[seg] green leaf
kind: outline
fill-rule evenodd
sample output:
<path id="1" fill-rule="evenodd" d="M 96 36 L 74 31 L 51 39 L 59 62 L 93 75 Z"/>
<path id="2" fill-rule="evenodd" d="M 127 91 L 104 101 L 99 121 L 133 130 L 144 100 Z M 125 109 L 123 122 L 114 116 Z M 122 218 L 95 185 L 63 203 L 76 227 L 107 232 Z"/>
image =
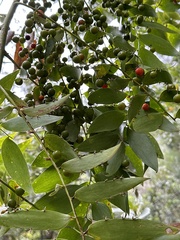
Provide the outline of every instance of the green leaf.
<path id="1" fill-rule="evenodd" d="M 126 213 L 129 214 L 129 207 L 128 198 L 128 194 L 126 193 L 121 194 L 123 195 L 117 195 L 113 197 L 112 196 L 109 200 L 112 204 L 116 206 L 122 210 Z"/>
<path id="2" fill-rule="evenodd" d="M 9 120 L 1 124 L 3 128 L 4 128 L 10 131 L 19 132 L 25 132 L 31 130 L 31 129 L 27 124 L 22 117 L 18 117 Z M 34 129 L 42 126 L 47 125 L 51 123 L 59 121 L 63 118 L 62 116 L 44 115 L 43 116 L 31 118 L 33 117 L 26 117 L 27 122 L 29 122 Z"/>
<path id="3" fill-rule="evenodd" d="M 19 72 L 19 70 L 16 71 L 15 71 L 12 73 L 7 75 L 3 78 L 0 80 L 0 86 L 1 86 L 5 89 L 10 90 L 13 84 L 15 79 Z M 0 90 L 0 104 L 4 101 L 5 97 L 4 92 L 3 94 L 2 90 Z"/>
<path id="4" fill-rule="evenodd" d="M 91 185 L 85 186 L 77 190 L 75 194 L 75 198 L 79 199 L 80 201 L 87 202 L 94 202 L 99 201 L 110 198 L 119 194 L 126 192 L 131 189 L 148 179 L 146 178 L 138 177 L 136 178 L 131 178 L 117 179 L 104 182 L 98 182 Z"/>
<path id="5" fill-rule="evenodd" d="M 143 4 L 144 8 L 143 11 L 138 10 L 138 8 L 136 7 L 129 8 L 131 9 L 129 11 L 135 15 L 140 15 L 149 16 L 156 17 L 156 13 L 153 7 L 150 6 L 150 4 Z"/>
<path id="6" fill-rule="evenodd" d="M 121 165 L 122 161 L 123 162 L 125 154 L 125 146 L 123 142 L 121 142 L 120 146 L 116 153 L 108 162 L 107 169 L 106 167 L 106 172 L 108 176 L 111 176 L 116 173 Z"/>
<path id="7" fill-rule="evenodd" d="M 38 200 L 36 201 L 35 206 L 39 208 L 39 209 L 43 209 L 45 208 L 48 210 L 50 210 L 63 213 L 68 213 L 72 212 L 72 209 L 68 198 L 66 192 L 64 188 L 60 188 L 57 192 L 57 193 L 52 192 L 45 195 Z M 68 185 L 67 188 L 70 196 L 73 197 L 76 190 L 80 188 L 80 186 L 78 185 Z M 74 207 L 76 208 L 79 204 L 79 201 L 76 199 L 72 199 Z"/>
<path id="8" fill-rule="evenodd" d="M 33 167 L 40 167 L 47 168 L 51 166 L 52 164 L 52 163 L 48 158 L 47 154 L 44 150 L 42 151 L 41 151 L 35 159 L 32 164 Z"/>
<path id="9" fill-rule="evenodd" d="M 130 146 L 135 153 L 145 164 L 153 169 L 157 172 L 158 170 L 158 165 L 156 149 L 155 148 L 148 136 L 147 134 L 134 132 L 129 130 L 128 133 L 128 141 Z"/>
<path id="10" fill-rule="evenodd" d="M 90 225 L 88 231 L 89 234 L 94 237 L 95 240 L 112 240 L 112 236 L 113 236 L 113 240 L 121 240 L 119 239 L 128 240 L 132 239 L 135 240 L 141 240 L 139 239 L 146 240 L 154 240 L 159 237 L 166 234 L 166 229 L 168 228 L 173 229 L 172 227 L 168 227 L 168 226 L 161 223 L 156 222 L 148 220 L 137 220 L 123 219 L 125 220 L 117 219 L 112 219 L 104 221 L 105 220 L 98 221 Z"/>
<path id="11" fill-rule="evenodd" d="M 158 159 L 159 158 L 164 159 L 164 157 L 160 147 L 158 143 L 155 138 L 151 135 L 149 133 L 148 137 L 149 135 L 149 138 L 154 146 L 157 154 Z"/>
<path id="12" fill-rule="evenodd" d="M 125 154 L 128 158 L 136 171 L 135 174 L 140 177 L 142 177 L 144 173 L 144 171 L 142 161 L 134 152 L 131 148 L 130 146 L 126 146 Z"/>
<path id="13" fill-rule="evenodd" d="M 109 160 L 114 157 L 119 148 L 119 145 L 117 145 L 113 147 L 98 153 L 90 154 L 80 158 L 77 158 L 70 160 L 66 162 L 61 165 L 61 168 L 69 172 L 80 172 L 88 170 L 93 168 Z"/>
<path id="14" fill-rule="evenodd" d="M 92 213 L 92 219 L 96 221 L 103 219 L 111 219 L 112 217 L 112 216 L 111 212 L 109 208 L 106 204 L 99 202 L 95 203 L 92 203 L 91 207 Z"/>
<path id="15" fill-rule="evenodd" d="M 11 113 L 13 109 L 13 107 L 9 106 L 5 107 L 0 109 L 0 120 L 7 117 L 10 113 L 11 115 Z"/>
<path id="16" fill-rule="evenodd" d="M 99 89 L 91 93 L 88 99 L 90 103 L 96 103 L 107 104 L 111 104 L 120 102 L 125 99 L 126 95 L 126 93 L 119 91 L 108 88 L 104 89 Z"/>
<path id="17" fill-rule="evenodd" d="M 166 235 L 153 239 L 156 240 L 179 240 L 179 234 L 175 235 Z"/>
<path id="18" fill-rule="evenodd" d="M 48 192 L 54 190 L 57 184 L 62 186 L 62 182 L 59 175 L 55 169 L 54 166 L 52 166 L 48 168 L 43 172 L 34 180 L 32 185 L 35 192 L 38 193 Z M 60 173 L 62 177 L 65 184 L 67 184 L 77 179 L 79 175 L 77 174 L 71 174 L 71 175 L 67 177 L 63 175 L 63 171 L 61 170 L 60 169 Z"/>
<path id="19" fill-rule="evenodd" d="M 19 210 L 19 211 L 2 214 L 1 213 L 0 221 L 0 225 L 5 226 L 12 228 L 23 228 L 37 230 L 57 230 L 62 228 L 66 226 L 70 220 L 70 216 L 68 215 L 53 211 L 41 211 L 35 210 L 23 211 Z"/>
<path id="20" fill-rule="evenodd" d="M 95 152 L 93 151 L 100 152 L 98 151 L 103 150 L 114 146 L 118 141 L 119 137 L 117 133 L 113 132 L 103 132 L 101 133 L 96 134 L 92 136 L 91 136 L 88 138 L 78 146 L 78 150 L 80 151 L 89 152 Z"/>
<path id="21" fill-rule="evenodd" d="M 65 95 L 67 96 L 61 98 L 56 101 L 45 104 L 41 104 L 36 106 L 25 108 L 22 109 L 22 110 L 27 116 L 34 117 L 38 117 L 44 115 L 53 111 L 58 108 L 62 105 L 63 105 L 65 101 L 69 98 L 69 95 Z"/>
<path id="22" fill-rule="evenodd" d="M 74 158 L 78 157 L 77 156 L 77 155 L 73 149 L 69 144 L 69 143 L 62 138 L 59 137 L 59 136 L 52 134 L 47 134 L 44 138 L 44 140 L 46 148 L 51 149 L 49 150 L 54 151 L 59 150 L 64 158 L 67 160 Z"/>
<path id="23" fill-rule="evenodd" d="M 176 32 L 159 23 L 155 22 L 145 21 L 143 21 L 141 25 L 142 26 L 143 26 L 153 29 L 153 28 L 166 32 L 172 33 L 176 33 Z"/>
<path id="24" fill-rule="evenodd" d="M 161 125 L 163 121 L 163 117 L 162 113 L 152 112 L 153 113 L 143 114 L 137 115 L 136 118 L 133 119 L 132 124 L 134 131 L 138 132 L 145 133 L 151 132 L 157 130 Z"/>
<path id="25" fill-rule="evenodd" d="M 163 117 L 163 121 L 159 128 L 160 129 L 164 131 L 171 132 L 175 132 L 179 131 L 178 128 L 174 125 L 176 124 L 171 123 L 167 118 Z"/>
<path id="26" fill-rule="evenodd" d="M 115 110 L 111 110 L 113 111 L 108 111 L 103 113 L 96 118 L 95 119 L 92 123 L 90 127 L 89 128 L 89 133 L 94 133 L 107 131 L 111 131 L 117 129 L 122 123 L 125 117 L 123 112 L 121 111 Z M 113 122 L 112 120 L 113 118 Z"/>
<path id="27" fill-rule="evenodd" d="M 48 76 L 49 80 L 53 81 L 57 81 L 55 82 L 59 81 L 59 80 L 61 77 L 59 69 L 59 66 L 56 66 L 52 67 L 52 69 L 49 75 Z"/>
<path id="28" fill-rule="evenodd" d="M 171 56 L 175 56 L 179 55 L 179 52 L 166 40 L 158 36 L 151 34 L 145 34 L 143 35 L 139 35 L 139 39 L 145 44 L 149 46 L 151 46 L 155 48 L 156 52 L 160 53 L 161 54 Z"/>
<path id="29" fill-rule="evenodd" d="M 11 98 L 16 105 L 21 108 L 23 107 L 27 107 L 27 103 L 13 93 L 9 90 L 5 89 L 4 89 L 8 95 L 10 98 L 9 98 L 6 96 L 6 97 L 9 101 L 10 102 L 12 103 L 11 104 L 13 103 L 10 101 L 10 99 Z"/>
<path id="30" fill-rule="evenodd" d="M 139 53 L 139 57 L 141 58 L 143 65 L 153 68 L 157 69 L 158 68 L 160 69 L 165 68 L 165 65 L 158 59 L 156 55 L 155 55 L 150 51 L 142 47 L 141 47 L 138 53 Z"/>
<path id="31" fill-rule="evenodd" d="M 46 42 L 46 47 L 45 58 L 51 54 L 54 48 L 56 42 L 54 38 L 53 37 L 49 37 Z"/>
<path id="32" fill-rule="evenodd" d="M 136 116 L 139 112 L 142 106 L 145 101 L 146 97 L 147 96 L 142 94 L 138 94 L 134 96 L 133 96 L 131 100 L 128 112 L 128 119 L 130 123 L 135 116 L 136 118 Z"/>
<path id="33" fill-rule="evenodd" d="M 163 0 L 160 4 L 161 9 L 165 11 L 166 12 L 173 12 L 175 15 L 176 10 L 180 9 L 179 8 L 179 4 L 174 4 L 174 2 L 172 1 L 167 0 Z"/>
<path id="34" fill-rule="evenodd" d="M 100 39 L 99 38 L 103 37 L 105 33 L 101 31 L 100 31 L 96 34 L 91 33 L 88 29 L 88 32 L 87 30 L 84 36 L 84 40 L 86 43 L 90 43 L 95 41 L 96 40 Z"/>
<path id="35" fill-rule="evenodd" d="M 80 131 L 80 127 L 79 122 L 75 121 L 77 120 L 73 120 L 69 122 L 68 123 L 66 126 L 66 130 L 68 131 L 69 135 L 67 138 L 68 141 L 70 142 L 74 142 L 76 141 Z"/>
<path id="36" fill-rule="evenodd" d="M 127 50 L 134 51 L 134 48 L 125 40 L 124 39 L 121 35 L 117 36 L 117 34 L 113 39 L 113 41 L 115 48 L 119 48 L 123 50 Z"/>
<path id="37" fill-rule="evenodd" d="M 72 77 L 73 79 L 77 80 L 79 79 L 81 75 L 81 71 L 80 68 L 72 66 L 67 65 L 60 68 L 60 74 L 67 77 L 68 76 Z"/>
<path id="38" fill-rule="evenodd" d="M 180 118 L 180 109 L 179 109 L 176 114 L 176 118 Z"/>
<path id="39" fill-rule="evenodd" d="M 172 78 L 170 74 L 168 74 L 170 73 L 164 70 L 156 70 L 157 75 L 155 76 L 157 77 L 153 78 L 150 76 L 151 72 L 149 71 L 146 73 L 143 79 L 143 83 L 147 85 L 149 85 L 163 82 L 167 84 L 172 84 Z"/>
<path id="40" fill-rule="evenodd" d="M 126 88 L 128 86 L 130 79 L 124 79 L 114 75 L 108 80 L 108 83 L 113 90 L 122 90 Z"/>
<path id="41" fill-rule="evenodd" d="M 177 93 L 177 91 L 175 90 L 163 90 L 165 91 L 161 92 L 160 99 L 160 101 L 169 102 L 174 102 L 173 99 L 173 98 Z"/>
<path id="42" fill-rule="evenodd" d="M 2 156 L 5 167 L 7 171 L 14 181 L 15 180 L 25 191 L 30 192 L 32 189 L 30 179 L 29 171 L 28 170 L 27 164 L 20 150 L 16 144 L 11 140 L 8 138 L 6 138 L 2 145 Z"/>

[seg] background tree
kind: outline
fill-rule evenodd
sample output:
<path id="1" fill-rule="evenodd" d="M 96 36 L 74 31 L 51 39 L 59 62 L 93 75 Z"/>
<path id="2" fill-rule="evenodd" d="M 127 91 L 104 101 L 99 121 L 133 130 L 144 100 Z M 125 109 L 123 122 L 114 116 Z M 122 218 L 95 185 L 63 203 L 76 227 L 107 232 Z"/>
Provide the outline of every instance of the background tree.
<path id="1" fill-rule="evenodd" d="M 157 130 L 168 132 L 178 131 L 178 127 L 172 123 L 180 117 L 178 106 L 180 99 L 177 78 L 173 78 L 168 65 L 161 60 L 163 55 L 169 57 L 173 67 L 179 56 L 178 48 L 179 44 L 179 4 L 175 1 L 122 1 L 118 0 L 108 1 L 30 1 L 23 1 L 14 1 L 2 24 L 0 42 L 0 67 L 2 67 L 4 55 L 10 59 L 14 65 L 14 71 L 0 80 L 0 102 L 3 106 L 0 113 L 2 130 L 1 145 L 1 201 L 5 206 L 0 222 L 2 226 L 1 235 L 13 227 L 37 230 L 58 230 L 57 239 L 101 239 L 105 240 L 112 239 L 178 239 L 178 228 L 168 227 L 164 224 L 145 220 L 117 219 L 113 213 L 115 207 L 122 209 L 127 216 L 130 211 L 127 192 L 148 179 L 144 176 L 148 167 L 158 172 L 158 158 L 163 158 L 163 154 L 157 141 L 151 133 Z M 15 52 L 13 60 L 5 48 L 9 27 L 15 10 L 20 4 L 29 10 L 21 33 L 13 37 Z M 21 98 L 10 89 L 15 85 L 26 87 L 27 95 Z M 171 103 L 175 110 L 171 111 L 166 103 Z M 4 106 L 5 98 L 10 103 Z"/>

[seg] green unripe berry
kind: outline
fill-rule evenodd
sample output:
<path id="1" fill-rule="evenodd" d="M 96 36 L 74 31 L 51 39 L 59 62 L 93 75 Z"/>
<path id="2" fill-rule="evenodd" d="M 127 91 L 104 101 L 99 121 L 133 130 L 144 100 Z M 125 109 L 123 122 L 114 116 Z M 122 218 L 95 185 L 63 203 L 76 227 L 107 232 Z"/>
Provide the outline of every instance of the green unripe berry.
<path id="1" fill-rule="evenodd" d="M 15 193 L 19 196 L 22 196 L 25 192 L 25 190 L 20 187 L 19 187 L 15 189 Z"/>
<path id="2" fill-rule="evenodd" d="M 10 199 L 8 202 L 8 206 L 11 208 L 15 208 L 16 206 L 16 201 L 14 199 Z"/>

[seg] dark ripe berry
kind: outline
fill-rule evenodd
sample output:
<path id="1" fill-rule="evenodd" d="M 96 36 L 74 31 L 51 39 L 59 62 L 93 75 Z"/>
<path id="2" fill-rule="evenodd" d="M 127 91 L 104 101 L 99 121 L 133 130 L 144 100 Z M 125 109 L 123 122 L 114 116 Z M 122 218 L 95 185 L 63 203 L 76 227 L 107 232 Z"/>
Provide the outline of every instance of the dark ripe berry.
<path id="1" fill-rule="evenodd" d="M 151 71 L 150 74 L 151 79 L 152 78 L 156 78 L 157 76 L 157 71 Z"/>
<path id="2" fill-rule="evenodd" d="M 144 11 L 145 7 L 143 4 L 140 4 L 138 7 L 139 12 L 140 11 Z"/>
<path id="3" fill-rule="evenodd" d="M 92 28 L 91 26 L 90 32 L 93 34 L 97 34 L 99 32 L 99 28 L 97 26 L 93 26 Z"/>
<path id="4" fill-rule="evenodd" d="M 175 96 L 174 94 L 173 101 L 176 103 L 180 103 L 180 94 L 176 94 Z"/>
<path id="5" fill-rule="evenodd" d="M 84 19 L 80 19 L 78 22 L 78 25 L 85 25 L 85 20 Z"/>
<path id="6" fill-rule="evenodd" d="M 26 35 L 25 38 L 27 41 L 30 40 L 31 36 L 30 38 L 30 35 Z"/>
<path id="7" fill-rule="evenodd" d="M 36 47 L 36 43 L 32 43 L 31 45 L 31 49 L 35 49 Z"/>
<path id="8" fill-rule="evenodd" d="M 78 136 L 77 140 L 75 141 L 79 144 L 82 143 L 84 140 L 82 136 Z"/>
<path id="9" fill-rule="evenodd" d="M 56 160 L 60 159 L 62 156 L 61 152 L 58 150 L 57 150 L 52 153 L 52 157 Z"/>
<path id="10" fill-rule="evenodd" d="M 136 68 L 135 72 L 137 76 L 141 76 L 139 77 L 144 76 L 144 72 L 145 73 L 143 68 L 137 67 L 139 68 Z"/>
<path id="11" fill-rule="evenodd" d="M 38 97 L 39 101 L 43 101 L 44 99 L 44 97 L 45 96 L 41 95 Z"/>
<path id="12" fill-rule="evenodd" d="M 121 60 L 125 60 L 126 58 L 126 51 L 120 51 L 117 55 L 117 57 Z"/>
<path id="13" fill-rule="evenodd" d="M 103 84 L 102 88 L 104 89 L 109 87 L 108 86 L 107 84 Z"/>
<path id="14" fill-rule="evenodd" d="M 18 50 L 19 52 L 23 50 L 23 47 L 21 45 Z"/>
<path id="15" fill-rule="evenodd" d="M 15 193 L 19 196 L 22 196 L 25 192 L 25 190 L 20 187 L 19 187 L 15 189 Z"/>
<path id="16" fill-rule="evenodd" d="M 8 202 L 8 206 L 11 208 L 15 208 L 16 206 L 16 201 L 14 199 L 10 199 Z"/>
<path id="17" fill-rule="evenodd" d="M 144 103 L 142 106 L 142 108 L 144 111 L 148 111 L 150 109 L 150 105 L 148 103 Z"/>
<path id="18" fill-rule="evenodd" d="M 47 93 L 49 97 L 51 97 L 55 95 L 55 91 L 54 88 L 49 88 L 51 89 L 48 89 Z"/>
<path id="19" fill-rule="evenodd" d="M 136 22 L 137 20 L 137 24 L 141 24 L 143 21 L 144 17 L 141 15 L 138 16 Z"/>

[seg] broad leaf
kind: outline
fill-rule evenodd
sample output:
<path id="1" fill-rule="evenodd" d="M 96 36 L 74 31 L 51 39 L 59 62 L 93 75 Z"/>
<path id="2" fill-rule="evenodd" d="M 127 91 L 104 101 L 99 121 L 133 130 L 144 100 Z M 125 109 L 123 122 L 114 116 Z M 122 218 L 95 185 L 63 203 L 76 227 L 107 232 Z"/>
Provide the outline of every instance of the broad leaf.
<path id="1" fill-rule="evenodd" d="M 90 154 L 80 158 L 76 158 L 68 161 L 62 164 L 61 168 L 69 172 L 77 172 L 77 173 L 91 169 L 103 163 L 108 161 L 108 160 L 112 159 L 117 152 L 119 148 L 119 145 L 117 145 L 113 147 L 98 153 Z"/>
<path id="2" fill-rule="evenodd" d="M 139 57 L 141 58 L 143 65 L 153 68 L 157 69 L 158 68 L 163 69 L 161 68 L 165 68 L 165 65 L 160 61 L 156 55 L 155 55 L 150 51 L 142 47 L 141 47 L 138 53 L 139 53 Z"/>
<path id="3" fill-rule="evenodd" d="M 111 131 L 117 129 L 122 123 L 125 117 L 123 112 L 122 111 L 112 110 L 113 111 L 108 111 L 103 113 L 96 118 L 95 119 L 92 123 L 90 127 L 89 128 L 89 133 L 94 133 L 107 131 Z M 113 122 L 112 120 L 113 118 Z"/>
<path id="4" fill-rule="evenodd" d="M 141 25 L 152 29 L 154 28 L 162 31 L 172 33 L 176 33 L 176 32 L 159 23 L 155 22 L 145 21 L 143 21 Z"/>
<path id="5" fill-rule="evenodd" d="M 112 218 L 112 214 L 109 207 L 106 204 L 99 202 L 95 203 L 92 203 L 91 207 L 92 215 L 92 219 L 96 221 L 103 219 L 108 219 L 106 218 L 110 219 Z"/>
<path id="6" fill-rule="evenodd" d="M 124 39 L 121 35 L 117 36 L 117 34 L 113 39 L 114 46 L 117 48 L 119 48 L 123 50 L 128 50 L 133 51 L 134 49 L 128 42 L 124 40 Z"/>
<path id="7" fill-rule="evenodd" d="M 129 208 L 128 197 L 128 193 L 124 193 L 121 195 L 117 195 L 113 197 L 112 196 L 109 200 L 112 204 L 116 206 L 122 210 L 126 213 L 129 214 Z"/>
<path id="8" fill-rule="evenodd" d="M 103 132 L 101 133 L 96 134 L 92 136 L 91 136 L 88 138 L 78 146 L 78 150 L 80 151 L 89 152 L 95 152 L 93 151 L 100 152 L 98 151 L 103 150 L 114 146 L 118 142 L 119 138 L 118 134 L 115 132 Z"/>
<path id="9" fill-rule="evenodd" d="M 32 107 L 24 108 L 22 110 L 25 114 L 31 117 L 38 117 L 42 115 L 44 115 L 53 111 L 61 106 L 69 97 L 69 95 L 65 95 L 67 96 L 61 98 L 56 101 L 45 104 L 43 104 L 37 105 Z"/>
<path id="10" fill-rule="evenodd" d="M 169 102 L 174 102 L 173 99 L 173 98 L 177 93 L 177 91 L 175 90 L 170 91 L 172 90 L 163 90 L 165 91 L 161 92 L 160 99 L 160 101 Z"/>
<path id="11" fill-rule="evenodd" d="M 17 96 L 12 92 L 9 90 L 5 89 L 3 90 L 7 93 L 8 97 L 6 95 L 6 97 L 9 101 L 9 103 L 10 101 L 12 105 L 11 98 L 15 104 L 19 107 L 22 108 L 23 107 L 27 107 L 27 103 L 23 100 Z"/>
<path id="12" fill-rule="evenodd" d="M 81 72 L 80 68 L 72 66 L 65 65 L 67 66 L 64 66 L 60 68 L 60 72 L 62 75 L 67 77 L 68 76 L 72 77 L 73 79 L 78 80 L 80 78 Z"/>
<path id="13" fill-rule="evenodd" d="M 176 114 L 176 118 L 180 118 L 180 109 L 179 109 Z"/>
<path id="14" fill-rule="evenodd" d="M 128 112 L 128 119 L 130 123 L 135 116 L 136 118 L 136 116 L 139 112 L 145 100 L 146 96 L 147 95 L 140 94 L 138 94 L 134 96 L 131 100 Z"/>
<path id="15" fill-rule="evenodd" d="M 169 228 L 173 230 L 171 231 L 177 232 L 177 229 L 173 229 L 173 227 L 170 227 L 161 223 L 156 222 L 147 220 L 135 220 L 123 219 L 125 220 L 117 219 L 112 219 L 104 221 L 105 220 L 98 221 L 94 223 L 89 226 L 88 233 L 92 236 L 97 240 L 99 239 L 106 240 L 112 240 L 112 236 L 113 236 L 113 240 L 121 240 L 119 239 L 128 240 L 132 239 L 135 240 L 141 240 L 139 239 L 146 240 L 161 240 L 160 236 L 166 235 L 166 229 Z"/>
<path id="16" fill-rule="evenodd" d="M 0 86 L 1 86 L 5 89 L 10 90 L 13 84 L 15 79 L 19 72 L 19 70 L 16 71 L 15 71 L 12 73 L 7 75 L 3 78 L 0 80 Z M 2 90 L 0 90 L 0 104 L 4 101 L 5 97 L 4 92 L 3 94 Z"/>
<path id="17" fill-rule="evenodd" d="M 99 89 L 91 93 L 88 99 L 90 103 L 108 104 L 111 104 L 120 102 L 125 99 L 126 95 L 126 93 L 119 91 L 108 88 L 106 89 Z"/>
<path id="18" fill-rule="evenodd" d="M 91 33 L 88 29 L 88 32 L 87 30 L 84 36 L 84 40 L 86 43 L 90 43 L 94 41 L 99 39 L 99 38 L 103 37 L 105 33 L 101 31 L 99 31 L 99 32 L 95 34 Z"/>
<path id="19" fill-rule="evenodd" d="M 16 144 L 11 140 L 9 138 L 5 138 L 7 139 L 3 142 L 2 149 L 2 156 L 5 167 L 7 171 L 12 178 L 14 180 L 25 190 L 29 193 L 32 189 L 30 181 L 30 177 L 28 169 L 27 164 L 20 150 Z"/>
<path id="20" fill-rule="evenodd" d="M 48 168 L 49 167 L 52 165 L 52 161 L 51 163 L 50 158 L 49 160 L 47 154 L 44 150 L 40 152 L 32 163 L 32 166 L 37 168 L 38 167 Z"/>
<path id="21" fill-rule="evenodd" d="M 43 209 L 45 208 L 48 210 L 50 210 L 63 213 L 68 213 L 72 212 L 72 209 L 68 198 L 66 192 L 64 188 L 60 188 L 57 192 L 52 192 L 48 193 L 38 200 L 36 201 L 35 206 L 39 208 L 39 209 Z M 81 186 L 77 185 L 68 185 L 67 188 L 70 196 L 73 197 L 75 192 Z M 79 201 L 76 199 L 72 199 L 74 207 L 76 207 L 79 205 Z"/>
<path id="22" fill-rule="evenodd" d="M 138 177 L 136 178 L 130 178 L 118 179 L 102 182 L 98 182 L 91 185 L 85 186 L 77 190 L 75 194 L 75 198 L 79 199 L 80 201 L 87 202 L 94 202 L 99 201 L 110 198 L 119 194 L 121 194 L 133 188 L 139 184 L 143 183 L 147 178 Z"/>
<path id="23" fill-rule="evenodd" d="M 156 74 L 157 74 L 155 78 L 153 78 L 150 76 L 151 72 L 150 71 L 146 73 L 143 79 L 143 83 L 147 85 L 149 85 L 163 82 L 167 84 L 171 84 L 172 82 L 172 78 L 170 74 L 168 74 L 170 73 L 164 70 L 156 70 Z"/>
<path id="24" fill-rule="evenodd" d="M 171 132 L 175 132 L 179 131 L 177 127 L 176 128 L 175 124 L 171 123 L 167 118 L 163 117 L 163 119 L 162 123 L 159 128 L 160 129 L 164 131 Z"/>
<path id="25" fill-rule="evenodd" d="M 11 115 L 11 113 L 13 109 L 14 108 L 10 106 L 6 106 L 8 107 L 5 107 L 1 109 L 0 110 L 0 120 L 7 117 L 10 113 Z"/>
<path id="26" fill-rule="evenodd" d="M 69 144 L 69 143 L 62 138 L 59 137 L 59 136 L 52 134 L 47 134 L 44 138 L 44 140 L 46 148 L 51 149 L 49 150 L 54 151 L 59 150 L 64 158 L 67 160 L 74 158 L 78 157 L 77 156 L 77 155 L 73 149 Z"/>
<path id="27" fill-rule="evenodd" d="M 154 146 L 149 138 L 147 134 L 134 132 L 129 130 L 128 133 L 128 138 L 129 144 L 132 149 L 135 153 L 145 164 L 153 169 L 157 172 L 158 170 L 158 166 L 157 155 L 156 150 Z"/>
<path id="28" fill-rule="evenodd" d="M 27 124 L 22 117 L 18 117 L 9 120 L 3 123 L 2 122 L 2 127 L 10 131 L 19 132 L 25 132 L 31 130 L 32 130 Z M 36 117 L 32 118 L 27 116 L 26 119 L 34 129 L 42 126 L 47 125 L 51 123 L 59 121 L 63 118 L 62 116 L 44 115 L 45 116 Z"/>
<path id="29" fill-rule="evenodd" d="M 175 56 L 179 55 L 179 52 L 166 40 L 158 36 L 151 34 L 145 34 L 143 35 L 139 35 L 139 39 L 145 44 L 149 46 L 151 46 L 155 48 L 156 52 L 160 53 L 161 54 L 171 56 Z M 164 47 L 165 46 L 167 47 Z"/>
<path id="30" fill-rule="evenodd" d="M 47 211 L 30 210 L 26 211 L 18 211 L 9 213 L 1 214 L 0 221 L 0 225 L 5 226 L 12 228 L 23 228 L 37 230 L 57 230 L 62 228 L 66 226 L 70 220 L 70 216 L 68 215 L 53 211 Z"/>

